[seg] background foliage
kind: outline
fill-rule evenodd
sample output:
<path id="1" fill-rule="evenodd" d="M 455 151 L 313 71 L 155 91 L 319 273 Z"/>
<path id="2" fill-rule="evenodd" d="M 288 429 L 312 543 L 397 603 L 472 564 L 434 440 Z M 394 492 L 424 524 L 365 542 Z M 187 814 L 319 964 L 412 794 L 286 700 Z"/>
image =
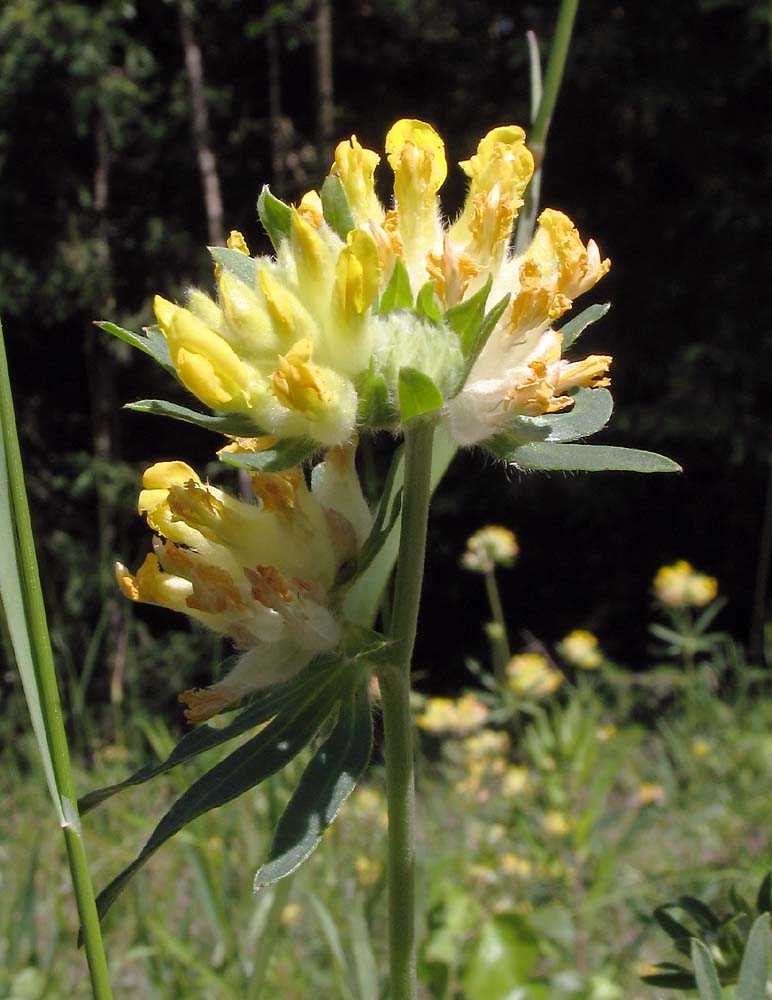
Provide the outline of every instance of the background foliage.
<path id="1" fill-rule="evenodd" d="M 222 226 L 243 229 L 253 251 L 268 250 L 253 207 L 263 181 L 292 201 L 326 172 L 334 137 L 355 133 L 376 149 L 391 122 L 404 114 L 429 119 L 445 137 L 451 161 L 468 156 L 483 130 L 506 121 L 528 122 L 526 29 L 547 46 L 558 4 L 393 0 L 329 4 L 296 0 L 253 7 L 233 0 L 180 0 L 173 2 L 8 0 L 0 13 L 0 296 L 53 626 L 75 710 L 87 695 L 117 709 L 126 696 L 163 702 L 218 656 L 208 636 L 169 632 L 167 616 L 150 608 L 131 615 L 115 598 L 110 566 L 117 555 L 134 565 L 147 544 L 133 505 L 139 470 L 147 461 L 177 456 L 202 466 L 213 443 L 194 429 L 119 410 L 125 400 L 170 393 L 158 369 L 93 331 L 91 320 L 107 316 L 130 328 L 149 321 L 152 293 L 179 296 L 189 283 L 209 284 L 208 221 L 197 155 L 210 148 L 223 202 Z M 597 295 L 613 300 L 612 313 L 592 331 L 592 350 L 613 355 L 616 416 L 603 440 L 670 453 L 686 470 L 682 477 L 595 477 L 504 476 L 473 453 L 458 458 L 435 505 L 418 666 L 435 671 L 429 687 L 457 686 L 463 675 L 463 654 L 484 649 L 482 595 L 455 571 L 465 536 L 478 524 L 494 520 L 516 528 L 523 552 L 517 570 L 502 580 L 504 601 L 517 623 L 549 641 L 581 623 L 602 631 L 612 654 L 643 664 L 645 628 L 629 610 L 661 563 L 683 556 L 719 578 L 730 599 L 721 622 L 743 641 L 749 636 L 770 456 L 766 358 L 772 347 L 772 309 L 767 295 L 772 145 L 767 116 L 771 65 L 769 6 L 755 1 L 624 4 L 599 0 L 582 8 L 548 149 L 543 202 L 569 212 L 585 236 L 593 235 L 615 264 Z M 194 129 L 188 63 L 191 40 L 203 60 L 206 129 Z M 444 191 L 447 211 L 459 207 L 464 186 L 457 170 Z M 380 469 L 378 444 L 363 460 Z M 323 72 L 327 56 L 332 58 L 332 92 Z M 330 45 L 325 45 L 325 15 L 331 14 Z"/>

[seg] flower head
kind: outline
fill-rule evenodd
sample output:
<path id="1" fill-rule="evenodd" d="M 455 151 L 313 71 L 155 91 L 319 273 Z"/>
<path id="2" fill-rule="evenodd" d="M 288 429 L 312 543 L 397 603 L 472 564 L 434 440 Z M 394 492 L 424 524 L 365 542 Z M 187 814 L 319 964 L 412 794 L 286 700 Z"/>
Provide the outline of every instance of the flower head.
<path id="1" fill-rule="evenodd" d="M 563 681 L 563 676 L 560 671 L 550 665 L 545 657 L 538 653 L 527 652 L 512 656 L 506 666 L 506 675 L 509 688 L 518 696 L 534 699 L 540 699 L 554 693 L 561 685 Z"/>
<path id="2" fill-rule="evenodd" d="M 697 572 L 690 563 L 684 560 L 680 560 L 673 564 L 661 567 L 656 574 L 653 585 L 656 597 L 664 605 L 671 608 L 703 607 L 715 599 L 718 592 L 718 584 L 716 578 Z"/>
<path id="3" fill-rule="evenodd" d="M 244 236 L 232 231 L 226 248 L 215 249 L 217 298 L 193 289 L 184 307 L 156 296 L 154 311 L 173 366 L 183 385 L 214 410 L 244 415 L 259 432 L 285 437 L 306 437 L 327 447 L 347 440 L 356 427 L 400 427 L 400 371 L 414 368 L 434 382 L 446 405 L 439 410 L 459 444 L 475 444 L 513 427 L 516 419 L 560 412 L 573 406 L 576 388 L 606 386 L 610 358 L 602 354 L 569 363 L 562 355 L 562 336 L 552 325 L 609 270 L 592 239 L 585 245 L 566 215 L 548 208 L 526 253 L 513 255 L 510 239 L 534 165 L 521 127 L 507 124 L 490 130 L 460 167 L 469 181 L 464 207 L 453 223 L 444 218 L 438 194 L 448 172 L 444 142 L 430 123 L 404 118 L 393 125 L 385 139 L 385 159 L 394 176 L 394 204 L 384 207 L 375 190 L 375 174 L 382 157 L 352 137 L 339 143 L 323 192 L 307 191 L 296 208 L 283 204 L 264 189 L 259 204 L 261 217 L 275 245 L 275 256 L 251 258 Z M 487 300 L 500 305 L 480 338 Z"/>
<path id="4" fill-rule="evenodd" d="M 467 541 L 467 547 L 461 561 L 463 567 L 471 571 L 483 573 L 492 572 L 496 565 L 508 567 L 512 565 L 519 551 L 519 547 L 514 533 L 508 529 L 497 525 L 490 525 L 476 531 Z"/>
<path id="5" fill-rule="evenodd" d="M 473 695 L 469 694 L 457 699 L 452 699 L 445 697 L 436 697 L 428 699 L 424 709 L 416 718 L 418 725 L 429 732 L 438 733 L 448 732 L 462 735 L 480 728 L 487 721 L 489 710 L 486 705 Z"/>
<path id="6" fill-rule="evenodd" d="M 597 637 L 589 631 L 583 630 L 574 630 L 565 637 L 558 645 L 558 651 L 567 662 L 583 670 L 593 670 L 598 668 L 603 661 Z"/>
<path id="7" fill-rule="evenodd" d="M 256 473 L 250 478 L 254 502 L 242 501 L 205 482 L 185 462 L 160 462 L 145 470 L 138 508 L 155 534 L 152 551 L 135 574 L 118 562 L 115 573 L 121 590 L 127 598 L 180 611 L 233 640 L 240 653 L 236 666 L 223 680 L 209 688 L 184 692 L 179 698 L 187 705 L 186 716 L 193 722 L 203 721 L 255 690 L 294 675 L 320 653 L 334 648 L 342 637 L 342 623 L 334 605 L 333 592 L 357 554 L 369 528 L 367 508 L 355 477 L 352 447 L 333 449 L 315 471 L 310 491 L 301 470 L 295 468 L 275 473 Z"/>

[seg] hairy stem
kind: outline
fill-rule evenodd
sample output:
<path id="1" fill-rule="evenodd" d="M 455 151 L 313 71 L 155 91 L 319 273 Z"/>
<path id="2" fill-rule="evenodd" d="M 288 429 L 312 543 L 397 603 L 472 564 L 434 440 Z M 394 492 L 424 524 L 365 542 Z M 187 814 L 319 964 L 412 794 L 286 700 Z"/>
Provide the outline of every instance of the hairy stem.
<path id="1" fill-rule="evenodd" d="M 413 1000 L 416 996 L 415 931 L 415 800 L 412 721 L 410 710 L 410 675 L 424 569 L 428 512 L 431 493 L 431 457 L 434 428 L 432 423 L 419 418 L 406 425 L 405 432 L 405 472 L 400 542 L 392 620 L 393 655 L 390 663 L 378 673 L 383 707 L 389 826 L 388 833 L 388 860 L 390 1000 Z"/>

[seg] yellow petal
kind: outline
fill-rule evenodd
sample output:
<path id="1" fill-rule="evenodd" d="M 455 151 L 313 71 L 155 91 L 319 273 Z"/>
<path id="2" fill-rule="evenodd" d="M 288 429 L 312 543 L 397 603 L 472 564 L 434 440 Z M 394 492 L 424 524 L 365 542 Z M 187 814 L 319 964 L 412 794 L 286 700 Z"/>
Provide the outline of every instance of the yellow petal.
<path id="1" fill-rule="evenodd" d="M 385 144 L 388 161 L 397 178 L 411 184 L 417 184 L 426 192 L 436 194 L 448 174 L 444 143 L 440 136 L 430 124 L 417 119 L 401 119 L 394 124 L 387 134 Z"/>
<path id="2" fill-rule="evenodd" d="M 375 151 L 362 147 L 356 136 L 352 135 L 350 139 L 341 142 L 336 146 L 332 171 L 338 174 L 342 183 L 356 224 L 360 225 L 371 219 L 378 221 L 383 217 L 383 209 L 375 193 L 374 180 L 374 172 L 381 158 Z"/>
<path id="3" fill-rule="evenodd" d="M 339 305 L 345 316 L 361 316 L 374 301 L 378 293 L 380 281 L 381 265 L 377 245 L 370 233 L 360 229 L 354 229 L 347 235 L 347 246 L 340 252 L 336 266 L 335 282 Z"/>

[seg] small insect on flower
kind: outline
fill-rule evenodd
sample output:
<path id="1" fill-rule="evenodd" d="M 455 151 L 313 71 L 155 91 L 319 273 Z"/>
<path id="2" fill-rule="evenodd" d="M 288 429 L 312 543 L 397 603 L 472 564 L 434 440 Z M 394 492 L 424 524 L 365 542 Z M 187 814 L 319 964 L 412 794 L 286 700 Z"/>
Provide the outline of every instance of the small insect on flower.
<path id="1" fill-rule="evenodd" d="M 118 562 L 115 573 L 121 590 L 127 598 L 180 611 L 233 640 L 240 654 L 237 664 L 224 679 L 210 687 L 181 693 L 189 721 L 202 722 L 255 690 L 286 679 L 301 670 L 319 653 L 333 649 L 341 640 L 343 623 L 334 596 L 342 574 L 355 558 L 370 529 L 371 518 L 354 469 L 354 445 L 331 449 L 313 471 L 309 490 L 302 469 L 294 468 L 275 473 L 253 473 L 250 483 L 255 502 L 242 501 L 203 481 L 191 467 L 180 461 L 156 463 L 145 471 L 138 506 L 155 535 L 152 552 L 135 574 Z"/>

